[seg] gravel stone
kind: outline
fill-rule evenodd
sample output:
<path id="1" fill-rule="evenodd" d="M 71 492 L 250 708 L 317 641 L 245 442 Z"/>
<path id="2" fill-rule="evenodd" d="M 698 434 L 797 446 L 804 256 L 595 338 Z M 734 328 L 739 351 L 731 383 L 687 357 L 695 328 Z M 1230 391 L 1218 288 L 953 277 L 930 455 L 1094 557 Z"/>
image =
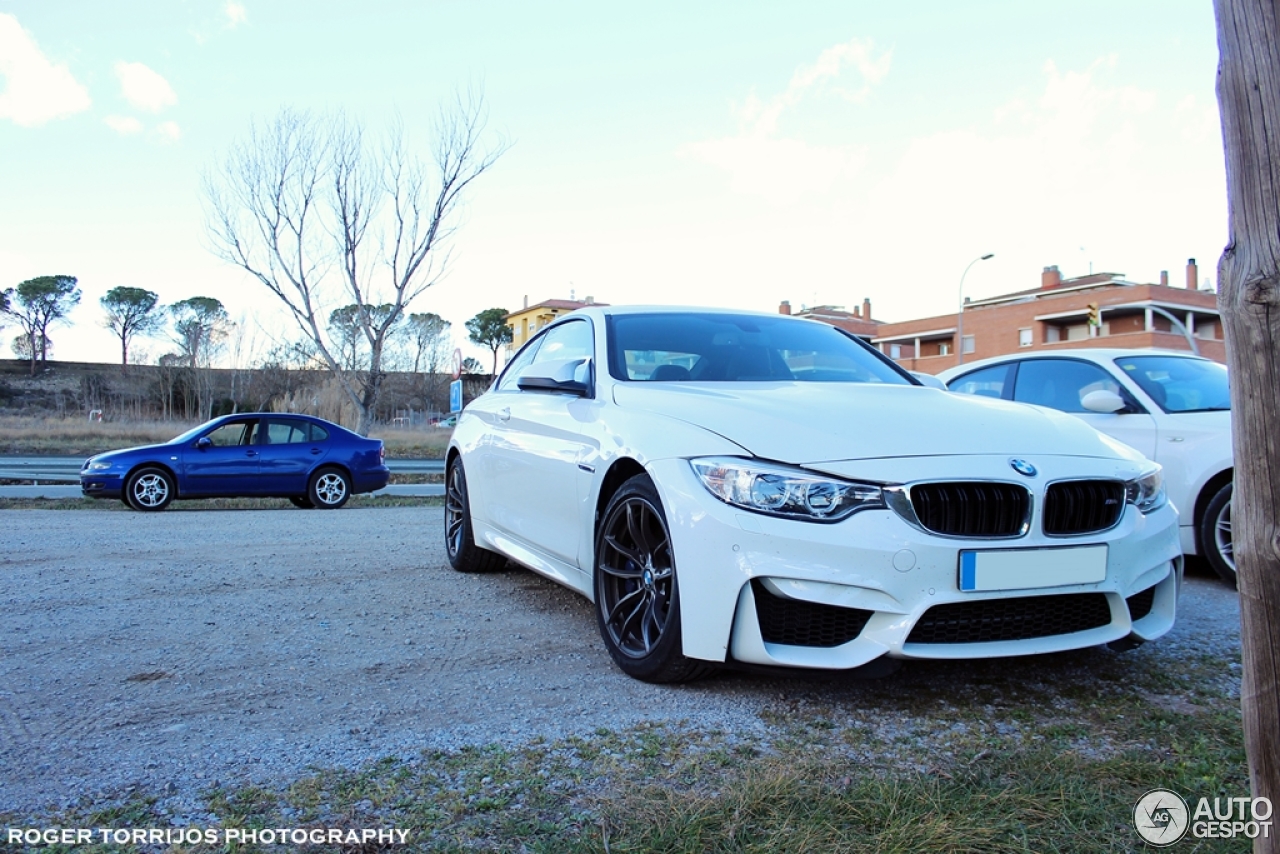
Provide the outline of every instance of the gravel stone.
<path id="1" fill-rule="evenodd" d="M 820 710 L 823 718 L 886 740 L 929 738 L 930 719 L 868 721 L 861 713 L 893 692 L 874 682 L 777 679 L 731 674 L 684 686 L 651 686 L 618 672 L 599 639 L 591 603 L 558 585 L 514 566 L 494 574 L 464 575 L 451 571 L 444 556 L 441 508 L 350 508 L 340 511 L 188 509 L 178 505 L 160 514 L 28 510 L 4 512 L 0 525 L 0 769 L 0 809 L 33 815 L 88 799 L 117 797 L 131 789 L 165 795 L 163 807 L 181 821 L 199 813 L 199 794 L 214 785 L 283 784 L 320 765 L 352 768 L 389 756 L 411 761 L 425 750 L 581 736 L 647 722 L 729 733 L 732 740 L 767 748 L 771 719 Z M 1180 657 L 1206 654 L 1231 657 L 1239 650 L 1239 610 L 1235 592 L 1201 574 L 1184 587 L 1179 625 L 1169 637 L 1128 654 L 1147 667 L 1175 668 Z M 931 679 L 982 680 L 990 673 L 1024 673 L 1027 682 L 1055 682 L 1043 664 L 1014 662 L 922 664 Z M 1076 671 L 1103 650 L 1056 659 Z M 1238 690 L 1239 670 L 1224 667 L 1223 690 Z M 967 704 L 962 691 L 934 711 Z M 998 733 L 1018 729 L 996 720 Z"/>

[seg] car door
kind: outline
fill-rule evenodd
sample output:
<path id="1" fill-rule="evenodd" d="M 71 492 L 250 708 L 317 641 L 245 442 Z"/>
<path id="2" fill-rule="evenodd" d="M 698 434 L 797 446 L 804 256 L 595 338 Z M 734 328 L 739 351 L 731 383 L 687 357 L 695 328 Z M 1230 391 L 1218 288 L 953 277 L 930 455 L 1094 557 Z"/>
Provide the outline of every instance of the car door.
<path id="1" fill-rule="evenodd" d="M 227 421 L 193 439 L 183 451 L 182 467 L 183 475 L 180 491 L 185 495 L 227 496 L 257 494 L 259 490 L 260 456 L 257 443 L 259 420 L 255 416 Z"/>
<path id="2" fill-rule="evenodd" d="M 306 494 L 309 474 L 325 455 L 325 444 L 323 440 L 327 435 L 321 428 L 301 419 L 284 417 L 269 417 L 262 420 L 260 448 L 262 491 L 274 495 L 301 496 Z"/>
<path id="3" fill-rule="evenodd" d="M 520 390 L 518 380 L 522 371 L 541 362 L 594 356 L 593 328 L 589 320 L 580 317 L 555 325 L 529 345 L 537 345 L 530 358 L 514 362 L 493 391 L 471 403 L 466 412 L 485 420 L 489 436 L 483 446 L 472 451 L 469 460 L 478 470 L 467 474 L 475 508 L 491 525 L 523 544 L 561 562 L 578 566 L 584 528 L 583 522 L 590 472 L 578 464 L 595 457 L 600 442 L 590 434 L 598 404 L 593 398 L 547 391 Z"/>
<path id="4" fill-rule="evenodd" d="M 1014 383 L 1013 400 L 1045 406 L 1073 414 L 1100 431 L 1134 448 L 1149 458 L 1154 460 L 1157 450 L 1157 422 L 1123 385 L 1105 369 L 1095 363 L 1081 359 L 1056 358 L 1024 359 L 1018 363 Z M 1098 413 L 1086 409 L 1082 402 L 1084 395 L 1096 390 L 1111 391 L 1121 396 L 1127 403 L 1126 411 L 1114 413 Z"/>

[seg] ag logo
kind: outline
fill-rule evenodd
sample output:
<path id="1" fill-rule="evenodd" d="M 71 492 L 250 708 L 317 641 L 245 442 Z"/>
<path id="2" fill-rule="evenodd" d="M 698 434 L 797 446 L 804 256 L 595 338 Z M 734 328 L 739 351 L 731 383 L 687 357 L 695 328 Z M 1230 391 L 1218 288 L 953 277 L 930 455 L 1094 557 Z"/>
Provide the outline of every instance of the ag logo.
<path id="1" fill-rule="evenodd" d="M 1163 847 L 1171 845 L 1182 839 L 1189 827 L 1189 812 L 1186 802 L 1177 793 L 1164 789 L 1153 789 L 1145 794 L 1135 805 L 1133 815 L 1134 826 L 1141 837 L 1150 844 L 1157 847 Z"/>

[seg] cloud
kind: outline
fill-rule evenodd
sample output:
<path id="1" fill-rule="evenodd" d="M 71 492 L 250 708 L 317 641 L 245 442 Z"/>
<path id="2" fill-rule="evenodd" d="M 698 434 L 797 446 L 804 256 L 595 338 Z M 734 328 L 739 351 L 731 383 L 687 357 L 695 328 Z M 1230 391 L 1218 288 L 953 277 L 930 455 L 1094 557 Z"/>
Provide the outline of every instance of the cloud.
<path id="1" fill-rule="evenodd" d="M 103 120 L 107 125 L 121 135 L 130 135 L 139 133 L 144 129 L 142 124 L 137 118 L 114 115 L 109 115 Z"/>
<path id="2" fill-rule="evenodd" d="M 861 103 L 890 70 L 891 52 L 876 53 L 873 42 L 857 38 L 824 50 L 813 63 L 797 68 L 784 91 L 763 101 L 753 91 L 736 111 L 741 126 L 737 136 L 686 144 L 678 153 L 706 163 L 729 173 L 730 186 L 735 192 L 762 196 L 772 201 L 788 202 L 808 194 L 829 192 L 834 182 L 852 178 L 862 170 L 866 160 L 866 147 L 851 145 L 821 145 L 792 138 L 779 138 L 778 130 L 784 113 L 807 99 L 828 91 L 849 102 Z M 850 67 L 856 72 L 856 79 L 846 80 Z"/>
<path id="3" fill-rule="evenodd" d="M 88 92 L 73 76 L 65 65 L 55 65 L 41 51 L 30 34 L 23 29 L 14 16 L 0 13 L 0 75 L 4 76 L 5 86 L 0 95 L 0 119 L 8 119 L 21 126 L 32 127 L 86 110 L 92 105 Z"/>
<path id="4" fill-rule="evenodd" d="M 247 10 L 243 4 L 233 0 L 229 0 L 224 7 L 224 13 L 227 20 L 227 28 L 232 29 L 239 25 L 247 22 Z"/>
<path id="5" fill-rule="evenodd" d="M 175 143 L 181 139 L 182 134 L 179 126 L 174 121 L 166 121 L 158 125 L 153 133 L 161 143 Z"/>
<path id="6" fill-rule="evenodd" d="M 133 63 L 120 61 L 114 64 L 115 72 L 120 82 L 123 96 L 135 107 L 152 112 L 158 112 L 177 103 L 177 95 L 165 78 L 142 63 Z"/>

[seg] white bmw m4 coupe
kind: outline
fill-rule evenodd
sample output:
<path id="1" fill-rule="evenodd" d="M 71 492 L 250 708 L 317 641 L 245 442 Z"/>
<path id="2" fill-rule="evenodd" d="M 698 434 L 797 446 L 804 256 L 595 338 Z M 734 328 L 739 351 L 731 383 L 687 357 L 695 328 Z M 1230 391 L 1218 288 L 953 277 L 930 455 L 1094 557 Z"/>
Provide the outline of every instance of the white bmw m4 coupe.
<path id="1" fill-rule="evenodd" d="M 713 309 L 591 306 L 562 317 L 528 341 L 488 390 L 462 411 L 448 448 L 445 532 L 450 563 L 460 572 L 491 570 L 510 560 L 574 589 L 594 602 L 599 630 L 614 661 L 628 675 L 651 682 L 688 681 L 724 666 L 873 671 L 894 659 L 953 659 L 1037 654 L 1108 644 L 1124 648 L 1165 635 L 1174 623 L 1183 568 L 1176 512 L 1166 499 L 1159 466 L 1069 415 L 998 400 L 962 396 L 923 386 L 865 343 L 835 327 L 799 318 Z"/>

